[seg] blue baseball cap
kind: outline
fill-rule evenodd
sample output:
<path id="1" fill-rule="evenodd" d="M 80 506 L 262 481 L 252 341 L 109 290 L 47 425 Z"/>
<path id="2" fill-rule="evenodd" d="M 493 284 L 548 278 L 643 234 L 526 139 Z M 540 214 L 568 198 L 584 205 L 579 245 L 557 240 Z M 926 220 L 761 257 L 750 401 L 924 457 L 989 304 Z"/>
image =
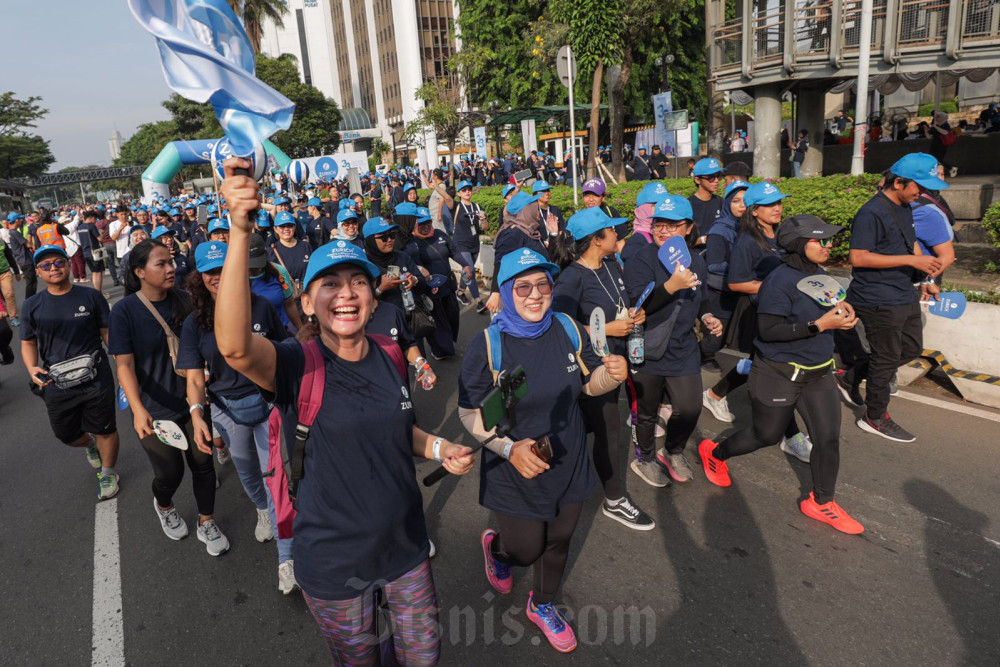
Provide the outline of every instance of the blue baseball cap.
<path id="1" fill-rule="evenodd" d="M 716 174 L 724 174 L 725 170 L 721 163 L 716 158 L 703 158 L 696 163 L 693 170 L 693 176 L 698 176 L 698 177 Z"/>
<path id="2" fill-rule="evenodd" d="M 193 203 L 191 202 L 187 202 L 183 207 L 184 210 L 188 210 L 195 209 L 198 207 Z"/>
<path id="3" fill-rule="evenodd" d="M 70 259 L 65 249 L 56 245 L 48 244 L 40 247 L 33 253 L 33 261 L 36 265 L 42 257 L 52 254 L 57 254 L 66 259 Z"/>
<path id="4" fill-rule="evenodd" d="M 364 224 L 362 231 L 364 238 L 383 233 L 393 229 L 398 229 L 398 225 L 391 224 L 382 217 L 373 217 Z"/>
<path id="5" fill-rule="evenodd" d="M 645 150 L 648 148 L 644 145 L 639 145 L 638 148 L 638 150 Z"/>
<path id="6" fill-rule="evenodd" d="M 724 195 L 727 199 L 733 192 L 735 192 L 742 189 L 746 189 L 750 187 L 749 183 L 741 180 L 737 180 L 728 185 L 725 190 Z"/>
<path id="7" fill-rule="evenodd" d="M 170 209 L 169 214 L 171 216 L 180 216 L 182 211 L 178 208 L 175 207 Z"/>
<path id="8" fill-rule="evenodd" d="M 10 212 L 6 218 L 8 222 L 15 222 L 20 219 L 24 218 L 24 215 L 20 214 L 16 212 Z"/>
<path id="9" fill-rule="evenodd" d="M 339 200 L 339 210 L 349 209 L 353 207 L 355 203 L 353 199 L 343 199 Z"/>
<path id="10" fill-rule="evenodd" d="M 514 190 L 517 186 L 510 184 L 506 184 L 502 190 L 502 197 L 506 198 L 508 194 Z"/>
<path id="11" fill-rule="evenodd" d="M 291 201 L 289 197 L 285 196 L 279 196 L 274 199 L 274 205 L 290 205 Z"/>
<path id="12" fill-rule="evenodd" d="M 432 217 L 428 208 L 424 207 L 416 207 L 417 225 L 428 221 L 432 221 Z"/>
<path id="13" fill-rule="evenodd" d="M 463 180 L 458 183 L 456 187 L 456 191 L 460 191 L 467 188 L 471 189 L 473 187 L 471 182 L 467 180 Z"/>
<path id="14" fill-rule="evenodd" d="M 655 220 L 657 218 L 675 221 L 688 220 L 693 220 L 693 209 L 688 199 L 680 195 L 668 195 L 662 197 L 655 207 L 652 216 Z"/>
<path id="15" fill-rule="evenodd" d="M 641 205 L 652 203 L 653 204 L 660 202 L 665 195 L 669 194 L 667 189 L 663 183 L 659 182 L 652 182 L 643 187 L 637 196 L 635 205 L 637 209 Z"/>
<path id="16" fill-rule="evenodd" d="M 297 224 L 297 222 L 293 214 L 287 211 L 277 212 L 274 221 L 274 227 L 283 226 L 293 226 Z"/>
<path id="17" fill-rule="evenodd" d="M 559 267 L 540 254 L 527 248 L 507 253 L 502 259 L 497 277 L 498 283 L 502 284 L 526 271 L 538 269 L 547 271 L 552 275 L 559 273 Z"/>
<path id="18" fill-rule="evenodd" d="M 548 182 L 539 180 L 535 182 L 532 186 L 532 193 L 535 194 L 552 190 Z"/>
<path id="19" fill-rule="evenodd" d="M 353 209 L 343 209 L 338 212 L 337 218 L 337 222 L 340 223 L 350 220 L 358 221 L 358 217 L 356 213 Z"/>
<path id="20" fill-rule="evenodd" d="M 396 215 L 407 216 L 414 216 L 418 215 L 418 208 L 414 202 L 402 202 L 394 207 L 394 212 Z"/>
<path id="21" fill-rule="evenodd" d="M 211 214 L 212 213 L 218 213 L 218 205 L 216 204 L 209 204 L 207 208 L 207 213 Z"/>
<path id="22" fill-rule="evenodd" d="M 769 205 L 777 202 L 784 198 L 790 196 L 781 193 L 779 189 L 774 185 L 766 181 L 749 186 L 744 196 L 744 202 L 747 207 L 758 205 Z"/>
<path id="23" fill-rule="evenodd" d="M 329 269 L 342 264 L 351 264 L 361 267 L 372 280 L 378 277 L 381 272 L 379 268 L 367 259 L 364 250 L 349 241 L 341 239 L 336 239 L 323 245 L 314 252 L 309 260 L 303 282 L 305 288 L 318 276 Z M 380 217 L 372 220 L 382 220 Z"/>
<path id="24" fill-rule="evenodd" d="M 317 197 L 311 197 L 307 202 L 307 206 L 322 207 L 322 201 Z"/>
<path id="25" fill-rule="evenodd" d="M 226 256 L 228 247 L 226 243 L 219 241 L 209 241 L 198 244 L 194 252 L 196 268 L 199 272 L 204 273 L 222 267 Z"/>
<path id="26" fill-rule="evenodd" d="M 518 193 L 514 195 L 506 205 L 506 210 L 508 214 L 515 215 L 528 205 L 535 202 L 539 199 L 540 195 L 529 195 L 522 191 L 518 191 Z"/>
<path id="27" fill-rule="evenodd" d="M 162 225 L 160 225 L 154 230 L 151 236 L 153 239 L 157 239 L 168 234 L 172 235 L 176 235 L 176 232 L 174 230 Z"/>
<path id="28" fill-rule="evenodd" d="M 138 224 L 134 224 L 129 229 L 129 236 L 136 231 L 142 231 L 148 235 L 149 233 L 146 227 Z"/>
<path id="29" fill-rule="evenodd" d="M 403 187 L 403 191 L 404 195 L 407 191 L 414 189 L 416 189 L 416 186 L 411 183 L 406 183 Z"/>
<path id="30" fill-rule="evenodd" d="M 922 187 L 931 190 L 941 190 L 949 187 L 948 183 L 938 177 L 937 173 L 938 165 L 937 159 L 927 153 L 912 153 L 901 158 L 890 168 L 890 172 L 901 178 L 912 180 Z"/>
<path id="31" fill-rule="evenodd" d="M 207 229 L 207 233 L 210 234 L 217 230 L 229 231 L 230 227 L 229 222 L 222 218 L 215 218 L 209 222 Z"/>
<path id="32" fill-rule="evenodd" d="M 269 213 L 264 209 L 259 209 L 257 216 L 257 223 L 258 227 L 271 227 L 271 217 Z"/>
<path id="33" fill-rule="evenodd" d="M 609 228 L 619 224 L 627 222 L 627 218 L 611 218 L 601 209 L 597 207 L 583 209 L 571 216 L 567 222 L 566 229 L 575 240 L 580 240 L 602 229 Z"/>

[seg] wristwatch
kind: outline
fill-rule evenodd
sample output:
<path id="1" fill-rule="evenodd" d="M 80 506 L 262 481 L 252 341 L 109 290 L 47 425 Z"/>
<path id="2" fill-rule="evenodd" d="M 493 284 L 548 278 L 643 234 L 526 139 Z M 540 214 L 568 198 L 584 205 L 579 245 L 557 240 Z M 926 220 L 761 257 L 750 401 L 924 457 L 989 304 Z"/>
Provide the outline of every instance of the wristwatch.
<path id="1" fill-rule="evenodd" d="M 807 328 L 810 333 L 814 335 L 821 333 L 820 329 L 814 320 L 807 323 Z"/>

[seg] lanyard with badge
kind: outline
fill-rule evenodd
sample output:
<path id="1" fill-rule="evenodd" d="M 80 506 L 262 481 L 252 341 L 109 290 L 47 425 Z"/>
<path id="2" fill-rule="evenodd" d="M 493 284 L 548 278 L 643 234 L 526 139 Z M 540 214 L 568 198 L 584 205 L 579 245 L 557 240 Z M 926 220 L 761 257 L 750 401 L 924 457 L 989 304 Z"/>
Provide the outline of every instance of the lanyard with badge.
<path id="1" fill-rule="evenodd" d="M 621 320 L 628 319 L 629 315 L 627 306 L 624 297 L 623 290 L 619 288 L 606 263 L 604 263 L 604 268 L 617 294 L 617 299 L 613 297 L 601 279 L 597 271 L 589 267 L 587 267 L 595 276 L 599 285 L 600 285 L 610 300 L 616 307 L 616 313 L 615 320 Z"/>

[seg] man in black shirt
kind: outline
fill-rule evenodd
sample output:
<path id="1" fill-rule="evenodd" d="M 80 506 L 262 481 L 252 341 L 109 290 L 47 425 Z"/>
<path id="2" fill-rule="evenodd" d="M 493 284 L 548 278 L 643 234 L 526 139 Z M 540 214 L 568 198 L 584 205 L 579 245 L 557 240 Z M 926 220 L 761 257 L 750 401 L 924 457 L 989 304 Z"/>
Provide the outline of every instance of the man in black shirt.
<path id="1" fill-rule="evenodd" d="M 631 164 L 633 172 L 633 180 L 640 181 L 645 181 L 650 180 L 651 174 L 648 162 L 649 158 L 646 152 L 646 146 L 640 145 L 636 156 L 631 160 Z"/>
<path id="2" fill-rule="evenodd" d="M 659 145 L 653 145 L 651 154 L 648 160 L 651 180 L 661 180 L 667 177 L 666 167 L 671 163 L 661 151 Z"/>
<path id="3" fill-rule="evenodd" d="M 694 219 L 698 235 L 698 245 L 705 244 L 705 238 L 715 222 L 720 216 L 722 211 L 723 199 L 715 195 L 726 171 L 716 158 L 703 158 L 696 163 L 693 170 L 693 179 L 697 187 L 697 191 L 688 198 L 693 208 Z"/>

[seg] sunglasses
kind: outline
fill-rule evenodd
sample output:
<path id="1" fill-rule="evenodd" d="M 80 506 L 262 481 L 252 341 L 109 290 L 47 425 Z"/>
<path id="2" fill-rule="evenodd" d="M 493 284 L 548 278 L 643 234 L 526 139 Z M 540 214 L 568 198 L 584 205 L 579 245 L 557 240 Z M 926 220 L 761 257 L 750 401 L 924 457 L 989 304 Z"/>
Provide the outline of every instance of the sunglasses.
<path id="1" fill-rule="evenodd" d="M 824 239 L 811 239 L 810 242 L 816 242 L 820 244 L 822 248 L 827 248 L 833 245 L 833 238 L 826 238 Z"/>
<path id="2" fill-rule="evenodd" d="M 536 283 L 523 283 L 515 284 L 513 291 L 519 298 L 528 298 L 532 293 L 536 287 L 540 295 L 547 296 L 551 294 L 553 290 L 553 284 L 547 280 Z"/>
<path id="3" fill-rule="evenodd" d="M 377 241 L 384 242 L 388 240 L 392 240 L 392 237 L 390 233 L 383 233 L 381 234 L 376 234 L 373 238 Z"/>
<path id="4" fill-rule="evenodd" d="M 64 268 L 67 264 L 67 260 L 63 259 L 55 260 L 41 263 L 36 266 L 45 271 L 50 271 L 56 269 L 60 269 Z"/>

